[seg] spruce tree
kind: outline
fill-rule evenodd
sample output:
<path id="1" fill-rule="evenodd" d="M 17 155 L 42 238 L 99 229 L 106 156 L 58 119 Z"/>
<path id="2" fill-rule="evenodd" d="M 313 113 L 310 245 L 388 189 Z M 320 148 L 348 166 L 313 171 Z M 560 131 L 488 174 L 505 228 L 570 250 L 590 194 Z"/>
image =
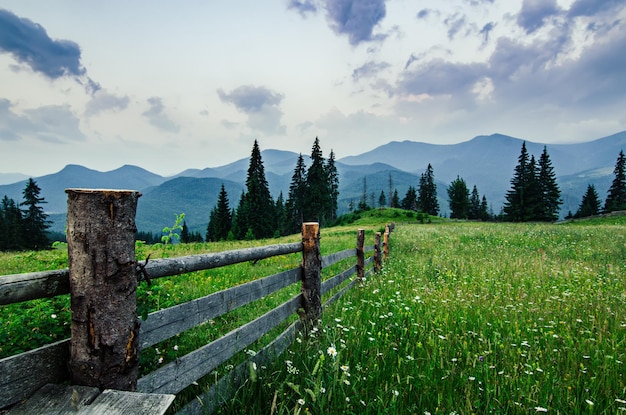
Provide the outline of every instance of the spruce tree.
<path id="1" fill-rule="evenodd" d="M 487 201 L 486 196 L 483 195 L 481 202 L 480 208 L 479 215 L 478 219 L 485 221 L 490 220 L 492 215 L 491 216 L 488 209 L 488 205 Z"/>
<path id="2" fill-rule="evenodd" d="M 330 198 L 330 203 L 328 213 L 328 217 L 329 221 L 334 221 L 337 217 L 338 202 L 339 190 L 339 176 L 335 161 L 335 155 L 333 150 L 331 149 L 326 165 L 327 181 Z"/>
<path id="3" fill-rule="evenodd" d="M 469 199 L 468 215 L 468 219 L 474 220 L 481 219 L 481 200 L 479 195 L 478 190 L 476 185 L 474 185 L 471 193 Z"/>
<path id="4" fill-rule="evenodd" d="M 575 218 L 579 218 L 597 215 L 600 213 L 601 207 L 601 203 L 597 193 L 593 184 L 589 184 L 577 211 L 574 215 Z"/>
<path id="5" fill-rule="evenodd" d="M 307 191 L 306 180 L 306 168 L 302 154 L 300 154 L 297 160 L 293 175 L 292 176 L 287 201 L 285 207 L 285 225 L 284 229 L 287 234 L 291 234 L 301 232 L 304 212 L 303 211 Z"/>
<path id="6" fill-rule="evenodd" d="M 242 191 L 238 204 L 233 216 L 232 228 L 233 237 L 238 240 L 244 239 L 249 227 L 247 209 L 246 199 L 246 195 L 244 191 Z M 208 234 L 207 237 L 208 240 Z"/>
<path id="7" fill-rule="evenodd" d="M 418 209 L 433 216 L 437 216 L 439 213 L 439 205 L 437 197 L 436 185 L 434 181 L 434 173 L 431 164 L 429 163 L 425 172 L 421 175 L 419 188 L 418 201 Z"/>
<path id="8" fill-rule="evenodd" d="M 245 239 L 258 239 L 272 237 L 275 231 L 274 203 L 269 190 L 269 186 L 265 176 L 264 168 L 260 149 L 257 140 L 255 140 L 252 151 L 247 175 L 246 184 L 247 191 L 245 195 L 244 202 L 246 216 L 246 220 L 248 227 L 245 232 Z"/>
<path id="9" fill-rule="evenodd" d="M 284 199 L 282 191 L 281 191 L 275 203 L 275 216 L 276 220 L 275 229 L 275 237 L 284 236 L 289 234 L 286 231 L 286 212 Z"/>
<path id="10" fill-rule="evenodd" d="M 382 189 L 378 199 L 378 202 L 380 208 L 381 208 L 385 207 L 387 203 L 386 196 L 383 190 Z"/>
<path id="11" fill-rule="evenodd" d="M 391 198 L 390 205 L 393 209 L 394 208 L 400 207 L 400 201 L 397 189 L 394 189 L 393 195 Z"/>
<path id="12" fill-rule="evenodd" d="M 44 198 L 40 197 L 41 190 L 31 177 L 27 182 L 23 194 L 23 202 L 19 205 L 27 207 L 22 212 L 22 230 L 24 243 L 26 248 L 35 250 L 40 249 L 45 249 L 49 247 L 50 243 L 45 231 L 50 227 L 49 222 L 47 219 L 48 215 L 44 213 L 44 209 L 39 204 L 46 203 Z"/>
<path id="13" fill-rule="evenodd" d="M 303 208 L 305 221 L 316 221 L 323 225 L 330 219 L 331 197 L 329 189 L 328 174 L 326 170 L 325 161 L 320 146 L 318 137 L 316 137 L 312 148 L 311 159 L 311 163 L 307 171 L 306 178 L 306 184 L 307 190 L 305 198 L 305 203 Z"/>
<path id="14" fill-rule="evenodd" d="M 560 190 L 556 180 L 556 175 L 549 156 L 547 150 L 545 145 L 539 161 L 539 174 L 538 179 L 541 196 L 541 202 L 537 219 L 544 221 L 553 221 L 557 220 L 560 209 L 562 203 Z"/>
<path id="15" fill-rule="evenodd" d="M 400 205 L 403 209 L 407 210 L 411 210 L 418 211 L 417 192 L 415 187 L 409 185 L 407 192 Z"/>
<path id="16" fill-rule="evenodd" d="M 605 202 L 604 211 L 606 213 L 621 210 L 626 210 L 626 159 L 622 149 L 619 154 L 614 170 L 614 178 L 608 192 L 607 198 Z"/>
<path id="17" fill-rule="evenodd" d="M 186 221 L 183 221 L 183 222 L 180 239 L 182 243 L 189 243 L 191 238 L 190 239 L 190 235 L 188 227 L 186 224 Z"/>
<path id="18" fill-rule="evenodd" d="M 207 227 L 206 240 L 212 242 L 224 240 L 227 240 L 232 227 L 232 215 L 226 190 L 224 184 L 222 183 L 216 206 L 213 209 L 210 215 L 210 220 Z"/>
<path id="19" fill-rule="evenodd" d="M 18 206 L 14 200 L 5 195 L 2 200 L 0 207 L 0 214 L 2 217 L 2 226 L 0 238 L 0 250 L 4 251 L 11 250 L 19 250 L 24 249 L 23 233 L 22 228 L 22 213 Z"/>
<path id="20" fill-rule="evenodd" d="M 535 219 L 540 199 L 538 181 L 536 176 L 537 172 L 534 156 L 531 159 L 528 153 L 525 142 L 523 142 L 521 152 L 518 158 L 518 163 L 514 170 L 514 175 L 511 181 L 511 189 L 507 192 L 503 209 L 504 216 L 507 220 L 517 222 L 523 222 Z"/>
<path id="21" fill-rule="evenodd" d="M 457 178 L 451 182 L 447 190 L 449 201 L 449 206 L 451 211 L 450 218 L 455 219 L 467 219 L 470 205 L 469 195 L 470 194 L 465 181 L 457 175 Z"/>

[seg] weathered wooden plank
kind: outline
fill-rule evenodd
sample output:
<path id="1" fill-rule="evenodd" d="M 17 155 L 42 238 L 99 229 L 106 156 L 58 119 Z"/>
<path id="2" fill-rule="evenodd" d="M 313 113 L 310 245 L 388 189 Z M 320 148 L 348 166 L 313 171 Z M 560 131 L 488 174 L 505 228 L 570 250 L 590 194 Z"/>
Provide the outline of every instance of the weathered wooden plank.
<path id="1" fill-rule="evenodd" d="M 70 376 L 67 364 L 69 360 L 69 339 L 61 341 L 17 355 L 0 359 L 0 408 L 13 404 L 30 396 L 45 384 L 50 383 L 58 383 L 69 380 Z"/>
<path id="2" fill-rule="evenodd" d="M 364 252 L 368 252 L 376 250 L 375 249 L 375 245 L 371 245 L 369 246 L 365 246 L 364 248 Z"/>
<path id="3" fill-rule="evenodd" d="M 69 278 L 69 268 L 66 269 L 18 274 L 0 276 L 0 305 L 4 305 L 19 302 L 42 298 L 46 298 L 70 293 Z"/>
<path id="4" fill-rule="evenodd" d="M 324 294 L 342 283 L 351 276 L 356 273 L 356 265 L 322 282 L 321 292 Z"/>
<path id="5" fill-rule="evenodd" d="M 138 384 L 138 391 L 146 393 L 177 393 L 210 372 L 216 367 L 230 358 L 235 353 L 248 346 L 274 327 L 279 324 L 296 311 L 301 305 L 302 295 L 300 294 L 260 317 L 232 331 L 226 335 L 190 353 L 139 379 Z"/>
<path id="6" fill-rule="evenodd" d="M 355 279 L 348 284 L 336 293 L 324 303 L 323 307 L 326 308 L 338 299 L 346 292 L 354 286 L 358 280 Z"/>
<path id="7" fill-rule="evenodd" d="M 109 415 L 113 414 L 126 415 L 159 415 L 165 413 L 175 398 L 174 394 L 145 394 L 133 392 L 114 390 L 107 389 L 100 394 L 91 405 L 81 408 L 78 415 Z"/>
<path id="8" fill-rule="evenodd" d="M 211 269 L 243 262 L 264 259 L 274 256 L 302 252 L 302 246 L 300 242 L 285 244 L 279 244 L 260 247 L 247 248 L 216 253 L 203 254 L 173 258 L 150 260 L 144 268 L 151 278 L 158 278 L 176 275 L 200 270 Z M 3 305 L 42 298 L 47 298 L 69 293 L 69 269 L 57 270 L 0 276 L 0 305 Z"/>
<path id="9" fill-rule="evenodd" d="M 229 400 L 235 390 L 239 388 L 250 375 L 250 366 L 252 363 L 256 364 L 257 371 L 261 370 L 262 366 L 267 365 L 284 352 L 293 342 L 297 334 L 303 327 L 302 322 L 299 320 L 290 325 L 284 332 L 262 349 L 254 356 L 239 365 L 222 377 L 219 381 L 200 396 L 190 402 L 175 415 L 212 414 L 220 405 Z"/>
<path id="10" fill-rule="evenodd" d="M 348 249 L 327 255 L 322 258 L 322 268 L 325 268 L 334 264 L 344 259 L 356 256 L 356 251 L 353 247 L 352 249 Z"/>
<path id="11" fill-rule="evenodd" d="M 142 322 L 140 330 L 140 348 L 144 349 L 173 336 L 232 310 L 256 300 L 297 282 L 301 280 L 301 267 L 293 269 L 211 294 L 207 296 L 152 313 L 148 317 L 146 321 Z"/>
<path id="12" fill-rule="evenodd" d="M 174 258 L 160 259 L 150 260 L 145 268 L 150 278 L 157 278 L 169 276 L 178 275 L 185 273 L 216 268 L 248 261 L 254 261 L 280 255 L 302 252 L 302 243 L 296 241 L 295 243 L 271 245 L 261 247 L 247 248 L 216 253 L 201 254 Z"/>
<path id="13" fill-rule="evenodd" d="M 53 384 L 47 384 L 36 391 L 36 393 L 23 403 L 9 411 L 7 415 L 21 415 L 44 414 L 48 415 L 67 414 L 75 414 L 79 413 L 80 408 L 91 403 L 100 393 L 99 388 L 84 386 L 72 386 Z"/>

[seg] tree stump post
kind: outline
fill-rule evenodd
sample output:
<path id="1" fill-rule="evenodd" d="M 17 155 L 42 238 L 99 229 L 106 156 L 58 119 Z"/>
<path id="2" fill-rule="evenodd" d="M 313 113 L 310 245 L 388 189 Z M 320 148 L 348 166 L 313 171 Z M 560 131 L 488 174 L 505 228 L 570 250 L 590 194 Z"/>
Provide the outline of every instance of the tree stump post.
<path id="1" fill-rule="evenodd" d="M 356 267 L 357 278 L 361 281 L 363 281 L 364 275 L 364 229 L 358 229 L 357 234 L 357 239 L 356 256 L 357 260 Z"/>
<path id="2" fill-rule="evenodd" d="M 390 227 L 387 225 L 385 228 L 384 237 L 383 235 L 384 254 L 384 258 L 386 261 L 389 255 L 389 241 Z"/>
<path id="3" fill-rule="evenodd" d="M 72 384 L 131 391 L 136 390 L 138 372 L 139 350 L 136 293 L 137 283 L 134 239 L 136 231 L 135 218 L 137 201 L 141 194 L 135 191 L 118 190 L 66 189 L 68 197 L 67 232 L 72 319 L 71 324 L 70 359 L 69 366 Z"/>
<path id="4" fill-rule="evenodd" d="M 307 331 L 316 325 L 321 317 L 322 310 L 321 301 L 321 259 L 319 233 L 319 224 L 316 222 L 305 222 L 302 226 L 303 260 L 302 261 L 302 289 L 303 303 L 302 305 L 303 311 L 301 315 Z"/>
<path id="5" fill-rule="evenodd" d="M 374 270 L 377 274 L 382 268 L 381 247 L 381 235 L 380 231 L 375 233 L 374 255 Z"/>

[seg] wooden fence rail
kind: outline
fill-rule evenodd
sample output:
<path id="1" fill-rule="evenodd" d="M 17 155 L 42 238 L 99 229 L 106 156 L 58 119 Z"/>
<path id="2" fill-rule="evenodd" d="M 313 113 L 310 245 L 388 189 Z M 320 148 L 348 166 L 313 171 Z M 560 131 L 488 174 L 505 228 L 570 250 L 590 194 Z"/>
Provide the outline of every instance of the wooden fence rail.
<path id="1" fill-rule="evenodd" d="M 123 351 L 129 360 L 142 350 L 296 283 L 302 283 L 301 293 L 252 321 L 138 379 L 131 376 L 123 382 L 131 385 L 130 389 L 147 394 L 176 394 L 193 384 L 296 313 L 300 314 L 301 319 L 290 325 L 286 330 L 249 360 L 263 364 L 287 348 L 299 330 L 314 326 L 321 315 L 322 307 L 333 302 L 366 275 L 365 267 L 374 263 L 372 271 L 380 269 L 382 255 L 388 255 L 389 226 L 384 233 L 384 250 L 380 247 L 381 234 L 377 234 L 374 246 L 364 247 L 364 230 L 357 231 L 357 249 L 349 249 L 321 257 L 319 246 L 319 226 L 315 223 L 304 223 L 302 242 L 235 250 L 223 252 L 147 261 L 133 265 L 139 275 L 153 279 L 220 267 L 282 255 L 302 252 L 302 266 L 252 281 L 165 309 L 150 313 L 145 321 L 135 319 L 136 334 L 131 330 Z M 72 338 L 0 360 L 0 409 L 13 405 L 29 397 L 46 384 L 71 381 L 76 384 L 72 375 L 73 347 L 93 347 L 98 336 L 91 320 L 95 312 L 91 303 L 86 323 L 87 343 L 76 346 L 73 331 Z M 72 261 L 69 269 L 64 270 L 0 276 L 0 305 L 71 293 L 73 319 L 75 319 L 74 304 L 86 301 L 70 289 L 75 283 L 70 284 Z M 72 190 L 69 196 L 81 198 L 85 193 L 92 199 L 80 203 L 94 204 L 95 217 L 76 219 L 89 221 L 87 226 L 91 228 L 93 221 L 115 222 L 115 214 L 122 209 L 123 198 L 133 194 L 115 191 Z M 247 373 L 248 363 L 244 362 L 223 378 L 202 396 L 188 404 L 180 413 L 197 413 L 203 404 L 203 412 L 214 408 Z M 356 264 L 321 282 L 321 269 L 350 258 L 356 258 Z M 98 253 L 87 261 L 97 262 L 98 258 L 106 258 L 106 266 L 118 272 L 120 262 L 110 258 L 115 252 Z M 356 273 L 357 278 L 342 288 L 322 306 L 321 300 L 322 295 L 339 286 Z M 120 389 L 117 380 L 112 386 L 100 383 L 95 384 L 101 388 Z M 80 238 L 85 238 L 81 229 L 68 229 L 68 236 L 72 231 Z M 69 258 L 82 255 L 73 251 L 68 237 Z M 121 232 L 134 231 L 134 216 L 132 221 Z M 100 277 L 106 281 L 101 288 L 107 290 L 106 275 Z M 364 253 L 372 251 L 373 255 L 366 260 Z M 89 246 L 90 252 L 100 248 Z M 91 371 L 87 368 L 90 376 L 98 376 Z M 135 346 L 137 351 L 127 350 Z"/>

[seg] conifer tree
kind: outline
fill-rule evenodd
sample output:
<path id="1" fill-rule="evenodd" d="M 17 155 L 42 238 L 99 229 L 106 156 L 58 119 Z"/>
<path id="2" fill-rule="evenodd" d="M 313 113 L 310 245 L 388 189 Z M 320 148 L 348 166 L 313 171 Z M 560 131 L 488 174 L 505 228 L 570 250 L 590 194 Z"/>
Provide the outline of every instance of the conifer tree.
<path id="1" fill-rule="evenodd" d="M 409 186 L 407 192 L 400 205 L 403 209 L 408 210 L 412 210 L 417 211 L 418 209 L 417 192 L 414 186 Z"/>
<path id="2" fill-rule="evenodd" d="M 226 190 L 224 184 L 222 183 L 220 192 L 218 196 L 217 204 L 211 212 L 209 223 L 207 227 L 206 240 L 213 242 L 227 239 L 232 227 L 232 215 Z"/>
<path id="3" fill-rule="evenodd" d="M 181 231 L 180 239 L 182 243 L 189 243 L 190 241 L 190 234 L 187 224 L 186 226 L 186 221 L 183 221 L 183 223 Z"/>
<path id="4" fill-rule="evenodd" d="M 560 190 L 556 180 L 556 175 L 549 156 L 545 145 L 539 161 L 539 173 L 538 180 L 540 189 L 541 201 L 537 218 L 538 220 L 547 221 L 554 221 L 558 219 L 558 214 L 562 203 Z"/>
<path id="5" fill-rule="evenodd" d="M 487 201 L 486 196 L 483 195 L 481 202 L 480 208 L 479 215 L 478 219 L 480 219 L 484 221 L 490 220 L 492 215 L 491 216 L 488 209 L 488 205 Z"/>
<path id="6" fill-rule="evenodd" d="M 421 175 L 419 188 L 418 201 L 418 209 L 433 216 L 437 216 L 439 213 L 439 205 L 437 197 L 436 185 L 434 181 L 434 173 L 431 164 L 429 163 L 425 172 Z"/>
<path id="7" fill-rule="evenodd" d="M 286 212 L 284 199 L 282 191 L 281 191 L 275 203 L 275 216 L 276 220 L 275 229 L 275 237 L 283 236 L 288 234 L 285 229 L 286 221 Z"/>
<path id="8" fill-rule="evenodd" d="M 246 198 L 245 191 L 242 191 L 238 204 L 233 216 L 232 228 L 233 237 L 238 240 L 244 239 L 247 232 L 249 228 L 248 221 Z M 207 237 L 208 240 L 208 234 Z"/>
<path id="9" fill-rule="evenodd" d="M 452 181 L 447 190 L 449 201 L 449 206 L 451 211 L 450 218 L 455 219 L 467 219 L 470 203 L 469 196 L 470 194 L 465 181 L 457 175 L 457 178 Z"/>
<path id="10" fill-rule="evenodd" d="M 5 195 L 0 205 L 0 215 L 2 218 L 2 225 L 0 237 L 0 250 L 4 251 L 9 250 L 20 250 L 24 248 L 22 225 L 22 213 L 18 206 L 14 200 Z"/>
<path id="11" fill-rule="evenodd" d="M 604 211 L 606 213 L 621 210 L 626 210 L 626 159 L 622 149 L 619 154 L 614 170 L 614 178 L 608 192 L 607 198 L 605 202 Z"/>
<path id="12" fill-rule="evenodd" d="M 338 202 L 339 190 L 339 176 L 335 161 L 335 155 L 333 150 L 331 149 L 327 162 L 326 166 L 328 189 L 330 197 L 330 204 L 328 213 L 328 217 L 329 221 L 334 221 L 337 217 Z"/>
<path id="13" fill-rule="evenodd" d="M 256 239 L 267 238 L 273 236 L 275 229 L 274 204 L 269 190 L 269 186 L 265 176 L 264 168 L 260 149 L 257 140 L 255 140 L 252 151 L 247 175 L 246 184 L 247 191 L 244 198 L 244 202 L 247 227 L 245 234 L 245 239 Z"/>
<path id="14" fill-rule="evenodd" d="M 591 216 L 600 214 L 601 208 L 601 203 L 597 193 L 593 184 L 589 184 L 577 211 L 574 215 L 575 218 L 579 218 Z"/>
<path id="15" fill-rule="evenodd" d="M 303 211 L 307 189 L 306 184 L 306 168 L 302 154 L 300 154 L 297 160 L 295 168 L 291 180 L 288 197 L 285 207 L 285 226 L 284 226 L 286 234 L 300 233 L 303 220 L 304 211 Z"/>
<path id="16" fill-rule="evenodd" d="M 324 225 L 330 218 L 331 197 L 329 187 L 328 174 L 326 170 L 325 161 L 320 146 L 318 137 L 316 137 L 312 148 L 311 159 L 311 163 L 307 171 L 306 178 L 306 183 L 307 191 L 305 196 L 304 217 L 304 221 L 316 221 Z"/>
<path id="17" fill-rule="evenodd" d="M 391 198 L 390 206 L 393 208 L 401 207 L 400 206 L 400 201 L 397 189 L 394 189 L 393 195 Z"/>
<path id="18" fill-rule="evenodd" d="M 44 198 L 40 197 L 41 190 L 34 180 L 30 178 L 27 183 L 23 192 L 23 202 L 19 205 L 27 207 L 22 212 L 22 230 L 24 243 L 26 248 L 35 250 L 49 248 L 50 242 L 46 234 L 46 230 L 50 227 L 49 222 L 47 219 L 48 215 L 44 213 L 44 209 L 39 204 L 46 203 Z"/>
<path id="19" fill-rule="evenodd" d="M 383 190 L 382 189 L 378 199 L 378 203 L 381 208 L 385 207 L 387 203 L 386 196 Z"/>
<path id="20" fill-rule="evenodd" d="M 476 220 L 477 219 L 481 219 L 481 200 L 479 195 L 478 190 L 476 185 L 474 185 L 471 193 L 469 198 L 468 219 Z"/>
<path id="21" fill-rule="evenodd" d="M 510 221 L 521 222 L 533 220 L 538 206 L 537 202 L 539 198 L 538 191 L 538 184 L 536 176 L 536 169 L 534 157 L 531 159 L 528 153 L 525 142 L 523 142 L 521 152 L 518 158 L 518 163 L 514 170 L 514 175 L 511 181 L 511 189 L 506 193 L 503 211 L 506 219 Z"/>

